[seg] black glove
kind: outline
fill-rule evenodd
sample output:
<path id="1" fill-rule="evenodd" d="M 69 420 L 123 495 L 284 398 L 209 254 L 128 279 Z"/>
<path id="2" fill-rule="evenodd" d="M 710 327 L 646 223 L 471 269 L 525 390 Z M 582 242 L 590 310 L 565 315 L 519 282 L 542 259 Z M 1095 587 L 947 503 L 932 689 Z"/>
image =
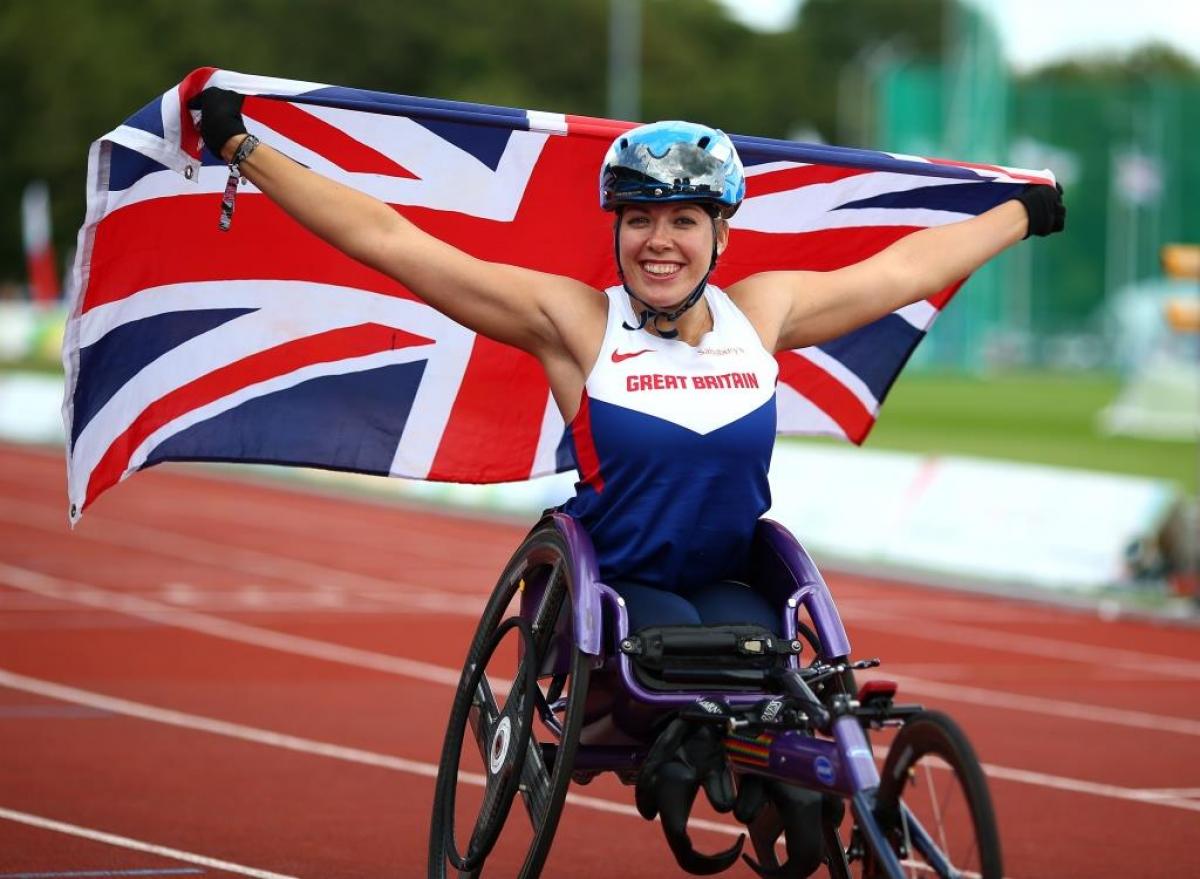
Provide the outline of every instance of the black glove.
<path id="1" fill-rule="evenodd" d="M 1063 230 L 1065 225 L 1066 208 L 1063 202 L 1063 189 L 1059 183 L 1054 186 L 1035 184 L 1026 187 L 1016 198 L 1025 207 L 1028 217 L 1028 230 L 1026 236 L 1034 235 L 1043 237 Z"/>
<path id="2" fill-rule="evenodd" d="M 199 109 L 201 113 L 200 132 L 205 145 L 214 156 L 223 158 L 221 151 L 230 138 L 247 132 L 242 116 L 243 96 L 233 91 L 210 86 L 188 104 L 191 109 Z"/>

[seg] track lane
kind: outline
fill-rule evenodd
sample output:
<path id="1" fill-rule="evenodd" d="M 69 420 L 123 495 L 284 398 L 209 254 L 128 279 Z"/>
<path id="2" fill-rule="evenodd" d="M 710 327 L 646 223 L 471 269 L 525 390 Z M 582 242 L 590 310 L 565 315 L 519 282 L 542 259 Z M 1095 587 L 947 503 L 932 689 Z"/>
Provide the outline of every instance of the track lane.
<path id="1" fill-rule="evenodd" d="M 380 650 L 393 654 L 404 652 L 400 645 L 419 645 L 425 650 L 421 637 L 432 629 L 438 633 L 437 642 L 448 653 L 458 656 L 462 656 L 462 648 L 469 633 L 470 623 L 463 615 L 446 615 L 424 612 L 415 613 L 407 608 L 404 614 L 385 614 L 376 621 L 374 614 L 360 614 L 354 619 L 349 612 L 332 609 L 315 609 L 311 612 L 302 609 L 286 613 L 272 612 L 269 604 L 256 610 L 224 611 L 221 616 L 268 626 L 275 630 L 292 632 L 357 647 Z M 298 507 L 305 508 L 309 527 L 332 516 L 344 526 L 349 516 L 346 510 L 362 512 L 362 505 L 348 503 L 339 499 L 321 498 L 309 498 L 302 493 L 270 488 L 265 489 L 261 496 L 258 486 L 247 487 L 229 484 L 219 479 L 218 493 L 229 493 L 219 504 L 210 500 L 193 502 L 193 498 L 207 498 L 207 486 L 212 481 L 179 474 L 160 474 L 156 472 L 146 474 L 115 492 L 112 497 L 116 498 L 142 484 L 147 484 L 142 494 L 170 493 L 171 505 L 183 510 L 203 509 L 210 525 L 199 524 L 199 533 L 210 538 L 213 532 L 206 529 L 213 528 L 219 537 L 221 527 L 230 528 L 228 522 L 221 524 L 220 507 L 222 502 L 232 504 L 231 508 L 241 509 L 243 505 L 236 504 L 237 498 L 252 495 L 249 505 L 257 516 L 273 516 L 276 524 L 287 519 L 287 510 Z M 340 567 L 365 576 L 378 576 L 381 569 L 378 560 L 379 555 L 385 556 L 392 543 L 400 542 L 405 552 L 411 552 L 415 564 L 424 557 L 422 553 L 422 542 L 419 538 L 425 522 L 418 518 L 421 525 L 415 528 L 412 524 L 413 516 L 412 511 L 397 511 L 384 507 L 371 506 L 367 515 L 357 517 L 365 521 L 380 517 L 388 520 L 388 527 L 379 531 L 376 539 L 387 542 L 377 544 L 372 560 L 363 565 L 361 559 L 363 552 L 361 531 L 351 528 L 359 536 L 355 539 L 360 542 L 351 550 L 344 547 L 339 550 L 328 529 L 324 529 L 310 540 L 302 539 L 303 528 L 287 529 L 280 526 L 270 529 L 272 533 L 279 533 L 282 545 L 276 551 L 282 555 L 293 555 L 293 549 L 301 546 L 303 551 L 297 551 L 294 556 L 306 562 Z M 893 588 L 890 584 L 885 587 L 874 586 L 848 578 L 830 576 L 831 581 L 839 597 L 839 603 L 845 597 L 843 609 L 855 639 L 856 650 L 860 655 L 872 652 L 869 648 L 873 646 L 876 639 L 881 639 L 881 651 L 889 660 L 896 656 L 898 666 L 908 665 L 918 668 L 924 661 L 928 673 L 931 659 L 935 661 L 931 664 L 936 668 L 945 663 L 947 648 L 936 640 L 904 642 L 914 648 L 911 657 L 897 656 L 904 651 L 898 648 L 894 633 L 888 633 L 883 628 L 876 630 L 866 626 L 860 627 L 847 611 L 847 606 L 857 601 L 869 603 L 878 599 L 882 587 L 889 597 L 884 600 L 900 603 L 912 602 L 918 607 L 922 598 L 928 604 L 930 595 L 946 595 L 942 593 L 935 593 L 903 587 Z M 1102 696 L 1107 689 L 1109 696 L 1119 699 L 1127 699 L 1129 695 L 1111 687 L 1112 668 L 1106 669 L 1102 663 L 1077 661 L 1053 662 L 1046 656 L 1030 658 L 1019 653 L 1012 654 L 992 649 L 978 650 L 978 657 L 971 651 L 962 651 L 968 654 L 967 659 L 973 660 L 977 659 L 990 664 L 986 665 L 971 678 L 973 683 L 979 683 L 980 676 L 984 677 L 988 686 L 1009 681 L 1022 682 L 1027 690 L 1031 677 L 1040 684 L 1036 689 L 1040 692 L 1054 693 L 1062 682 L 1056 679 L 1054 670 L 1074 669 L 1075 683 L 1079 684 L 1079 679 L 1092 680 L 1098 685 L 1095 692 Z M 103 542 L 72 539 L 60 545 L 56 553 L 53 541 L 44 545 L 36 542 L 33 532 L 51 533 L 45 529 L 33 527 L 18 540 L 9 538 L 11 532 L 5 529 L 5 538 L 0 545 L 5 550 L 0 560 L 7 559 L 10 549 L 27 562 L 40 560 L 44 562 L 48 559 L 57 574 L 97 572 L 112 567 L 113 549 L 110 545 L 106 550 Z M 140 498 L 137 504 L 130 504 L 136 509 L 126 510 L 124 504 L 113 505 L 111 515 L 105 506 L 101 505 L 104 516 L 93 516 L 94 511 L 90 512 L 81 529 L 89 525 L 90 521 L 99 521 L 102 517 L 108 520 L 101 528 L 119 531 L 121 524 L 127 520 L 131 522 L 152 525 L 156 517 L 162 522 L 164 531 L 168 528 L 181 528 L 190 531 L 194 524 L 188 516 L 182 515 L 163 519 L 164 502 L 160 500 L 143 507 Z M 1161 806 L 1118 803 L 1098 809 L 1102 813 L 1108 808 L 1118 809 L 1123 823 L 1138 829 L 1144 839 L 1159 842 L 1159 828 L 1164 827 L 1170 829 L 1172 833 L 1178 833 L 1179 826 L 1173 812 Z M 456 588 L 461 588 L 468 593 L 473 589 L 487 589 L 495 571 L 507 555 L 524 529 L 506 525 L 499 526 L 488 525 L 484 527 L 485 534 L 492 536 L 480 540 L 481 552 L 472 555 L 472 566 L 480 568 L 488 567 L 480 559 L 489 552 L 498 552 L 501 561 L 488 570 L 482 586 L 469 582 L 469 578 L 456 579 Z M 303 699 L 304 685 L 295 684 L 301 698 L 285 694 L 265 695 L 270 689 L 280 689 L 283 685 L 277 681 L 274 685 L 261 692 L 253 691 L 253 698 L 236 700 L 232 706 L 217 698 L 213 698 L 212 708 L 227 712 L 239 712 L 243 710 L 247 701 L 254 703 L 263 701 L 262 716 L 293 718 L 297 709 L 295 704 Z M 135 575 L 141 578 L 141 567 L 145 565 L 145 580 L 137 580 L 137 586 L 130 586 L 130 577 L 121 578 L 115 577 L 109 585 L 115 589 L 126 589 L 136 594 L 153 594 L 155 589 L 162 592 L 163 566 L 170 568 L 172 573 L 178 573 L 180 569 L 180 560 L 170 558 L 147 561 L 139 555 L 137 563 L 133 565 Z M 1005 817 L 1005 833 L 1006 843 L 1010 836 L 1010 821 L 1017 827 L 1023 827 L 1023 821 L 1031 812 L 1028 803 L 1029 794 L 1028 786 L 1001 782 L 997 785 L 997 799 L 1005 802 L 1014 797 L 1015 806 L 1001 806 Z M 179 681 L 183 682 L 185 688 L 189 690 L 204 682 L 202 678 L 190 678 L 185 675 L 181 678 L 175 678 L 174 687 L 170 679 L 176 670 L 169 668 L 156 669 L 156 675 L 163 679 L 154 685 L 153 691 L 168 699 L 176 697 L 175 691 L 180 688 Z M 978 622 L 985 627 L 992 618 L 991 608 L 1001 609 L 1004 615 L 1012 616 L 1015 623 L 1027 631 L 1029 626 L 1039 624 L 1027 619 L 1020 619 L 1029 611 L 1029 606 L 1010 603 L 983 603 L 988 610 Z M 971 709 L 955 702 L 950 707 L 955 715 L 967 721 L 973 737 L 977 739 L 986 738 L 987 733 L 979 731 L 985 727 L 994 727 L 998 725 L 995 718 L 986 716 L 987 709 L 980 709 L 982 713 L 978 722 L 967 717 Z M 19 499 L 26 503 L 51 506 L 49 496 L 61 490 L 61 483 L 50 487 L 41 487 L 32 483 L 21 493 Z M 1019 732 L 997 732 L 998 744 L 1007 745 L 1008 739 L 1016 737 L 1045 741 L 1048 736 L 1055 735 L 1035 725 L 1032 729 Z M 331 704 L 342 704 L 336 702 L 336 693 L 340 687 L 335 684 L 323 688 L 319 686 L 310 693 L 311 704 L 324 704 L 325 700 L 334 700 Z M 1094 636 L 1090 626 L 1081 626 L 1081 631 L 1072 635 L 1072 643 L 1081 643 L 1103 648 L 1105 639 Z M 1141 780 L 1141 770 L 1146 767 L 1141 761 L 1144 757 L 1118 741 L 1112 747 L 1116 753 L 1134 755 L 1127 758 L 1128 762 L 1138 769 L 1139 783 Z M 971 615 L 966 607 L 943 607 L 938 610 L 938 617 L 959 624 L 963 618 Z M 654 831 L 651 827 L 624 818 L 611 832 L 614 838 L 625 839 L 634 825 L 645 830 Z M 131 633 L 138 629 L 127 621 L 123 624 L 108 618 L 96 626 L 112 633 Z M 1112 868 L 1121 863 L 1119 858 L 1115 861 L 1110 857 L 1101 860 L 1108 866 L 1099 865 L 1100 872 L 1056 873 L 1056 875 L 1124 875 L 1119 872 L 1113 872 Z M 10 627 L 9 623 L 14 612 L 10 610 L 16 600 L 0 594 L 0 611 L 3 615 L 6 636 Z M 1177 770 L 1181 761 L 1177 746 L 1169 744 L 1156 747 L 1156 753 L 1166 753 L 1168 763 L 1173 762 Z M 9 500 L 13 494 L 18 494 L 17 490 L 9 491 L 12 484 L 9 471 L 0 469 L 4 476 L 0 480 L 0 499 Z M 296 584 L 287 582 L 287 578 L 282 578 L 277 582 L 266 584 L 263 592 L 268 596 L 289 588 L 295 590 Z M 589 820 L 586 824 L 591 831 L 582 833 L 579 839 L 585 850 L 590 846 L 594 850 L 596 839 L 596 825 Z M 663 847 L 657 839 L 656 831 L 644 836 L 648 848 L 647 857 L 652 857 L 651 848 L 661 856 Z M 1164 687 L 1172 687 L 1178 703 L 1180 695 L 1187 696 L 1188 684 L 1163 680 Z M 81 630 L 78 624 L 79 611 L 67 611 L 63 608 L 65 613 L 74 615 L 77 619 L 77 624 L 62 628 L 66 631 L 91 638 L 91 632 Z M 1147 645 L 1147 652 L 1166 653 L 1172 645 L 1163 643 L 1163 639 L 1156 639 L 1152 645 Z M 1157 786 L 1176 786 L 1194 784 L 1196 779 L 1181 778 L 1176 770 L 1175 775 L 1169 782 Z M 150 490 L 148 483 L 161 475 L 170 477 L 169 486 L 155 485 L 154 492 Z M 1111 633 L 1117 631 L 1128 636 L 1129 629 L 1124 628 L 1128 624 L 1122 623 L 1115 629 L 1110 626 L 1101 626 L 1104 632 Z M 419 700 L 428 698 L 424 689 L 417 689 L 409 696 L 415 705 Z M 611 794 L 617 799 L 628 802 L 628 792 L 617 789 L 614 784 Z M 1077 806 L 1059 810 L 1075 819 L 1076 824 L 1080 823 L 1075 817 L 1081 808 Z M 359 704 L 360 694 L 347 696 L 346 707 L 353 711 L 352 705 Z M 1142 638 L 1142 630 L 1158 631 L 1154 627 L 1136 626 L 1132 630 L 1136 638 Z M 127 546 L 119 553 L 124 553 L 124 567 L 128 567 L 129 554 L 134 553 L 134 548 Z M 306 669 L 298 675 L 293 667 L 293 675 L 297 681 L 308 678 L 311 673 Z M 960 667 L 964 658 L 956 654 L 960 651 L 954 649 L 953 664 Z M 71 650 L 79 650 L 78 646 L 64 641 L 63 649 L 69 654 Z M 418 539 L 411 541 L 402 534 L 405 530 L 409 532 L 416 531 Z M 199 589 L 196 594 L 208 595 L 215 586 Z M 963 681 L 961 673 L 947 677 L 948 681 Z M 26 460 L 23 473 L 37 469 Z M 1060 794 L 1077 804 L 1078 795 Z M 112 676 L 123 671 L 119 668 L 108 670 L 105 674 Z M 436 558 L 429 561 L 431 571 L 438 569 Z M 1154 733 L 1152 741 L 1162 742 L 1162 733 Z M 1033 827 L 1034 838 L 1044 838 L 1044 834 Z M 1187 642 L 1186 638 L 1173 637 L 1165 640 Z M 456 639 L 458 643 L 452 650 L 445 646 Z M 1140 814 L 1155 814 L 1159 817 L 1139 818 Z M 61 479 L 61 459 L 59 459 L 57 479 Z M 247 525 L 236 530 L 241 536 L 249 526 Z M 111 646 L 108 652 L 121 650 L 121 646 Z M 219 569 L 212 582 L 222 579 Z M 1069 622 L 1073 617 L 1064 613 L 1061 617 Z M 89 612 L 83 616 L 92 616 L 94 621 L 101 618 Z M 1014 794 L 1001 793 L 1010 788 L 1018 792 Z M 723 841 L 717 839 L 709 848 L 714 848 Z M 1166 852 L 1170 849 L 1170 839 L 1163 839 L 1167 845 Z M 1071 698 L 1080 698 L 1077 690 L 1071 694 Z M 89 662 L 94 658 L 91 653 L 84 657 Z M 1138 699 L 1130 700 L 1130 706 L 1143 697 L 1139 694 Z M 971 600 L 955 598 L 956 602 L 964 601 L 969 604 Z M 1088 805 L 1086 809 L 1088 814 L 1092 814 L 1092 806 Z M 377 625 L 363 625 L 372 619 Z M 594 788 L 585 788 L 582 792 L 591 793 Z M 1105 848 L 1093 840 L 1093 847 Z M 1196 823 L 1182 825 L 1195 829 Z M 396 527 L 401 529 L 401 536 L 397 538 Z M 61 546 L 66 546 L 70 552 L 63 553 Z M 95 682 L 100 683 L 105 675 L 100 675 Z M 980 750 L 990 750 L 990 742 Z M 1172 818 L 1163 818 L 1160 814 L 1171 814 Z M 311 672 L 319 680 L 322 675 L 316 672 Z M 403 520 L 407 515 L 409 524 L 404 526 Z M 1058 796 L 1041 792 L 1039 796 Z M 1185 814 L 1184 819 L 1194 821 L 1191 816 Z M 496 545 L 488 549 L 488 540 Z M 517 535 L 506 543 L 504 538 Z M 567 835 L 564 839 L 570 838 L 571 832 L 564 830 Z M 227 580 L 230 574 L 227 570 L 223 575 Z M 206 652 L 210 649 L 206 647 L 196 649 Z M 1050 681 L 1046 681 L 1044 677 L 1049 672 Z M 985 753 L 985 759 L 989 759 L 991 753 Z M 1061 727 L 1055 727 L 1060 730 L 1058 736 L 1062 737 Z M 77 537 L 84 537 L 82 529 Z M 436 689 L 432 684 L 425 689 Z M 57 501 L 61 506 L 61 493 Z M 374 526 L 366 529 L 375 532 Z M 1143 822 L 1147 823 L 1147 827 L 1142 829 Z M 1014 876 L 1023 875 L 1013 871 Z M 159 585 L 154 585 L 157 576 Z M 264 660 L 269 667 L 271 661 Z M 153 573 L 156 567 L 160 573 Z M 145 629 L 145 622 L 139 624 Z M 1043 629 L 1049 624 L 1041 624 Z M 1185 650 L 1189 644 L 1183 643 Z M 158 554 L 150 553 L 151 558 Z M 65 526 L 61 530 L 65 535 Z M 670 862 L 658 862 L 665 865 Z M 1015 711 L 1011 716 L 1018 716 Z M 1105 874 L 1104 869 L 1111 870 Z M 264 502 L 262 496 L 268 498 Z M 371 630 L 369 634 L 363 630 Z M 1194 639 L 1189 643 L 1194 645 Z M 85 544 L 90 548 L 84 549 Z M 127 668 L 123 673 L 128 674 Z"/>
<path id="2" fill-rule="evenodd" d="M 215 860 L 193 852 L 173 851 L 153 843 L 67 823 L 0 806 L 0 822 L 4 822 L 6 847 L 0 851 L 0 876 L 20 875 L 63 876 L 63 864 L 70 864 L 73 875 L 124 877 L 151 877 L 155 879 L 201 876 L 239 877 L 254 876 L 263 872 L 247 865 L 226 864 L 227 869 L 218 868 Z"/>
<path id="3" fill-rule="evenodd" d="M 1081 761 L 1064 774 L 1059 765 L 1039 763 L 1037 755 L 1045 750 L 1039 743 L 1052 732 L 1058 717 L 1022 717 L 1008 708 L 996 709 L 969 703 L 956 705 L 956 713 L 972 728 L 969 718 L 979 717 L 977 740 L 982 744 L 994 729 L 1000 730 L 996 762 L 1130 786 L 1149 776 L 1151 786 L 1165 786 L 1175 782 L 1177 769 L 1173 761 L 1171 749 L 1156 748 L 1136 763 L 1132 777 L 1114 777 L 1107 761 L 1098 766 L 1093 758 L 1095 752 L 1121 746 L 1129 740 L 1129 729 L 1097 726 L 1093 733 L 1094 748 L 1068 753 Z M 427 664 L 407 671 L 400 660 L 392 659 L 396 673 L 427 677 L 440 671 L 442 684 L 456 681 L 455 657 L 460 656 L 470 635 L 470 621 L 455 617 L 441 620 L 431 616 L 424 621 L 433 625 L 412 626 L 403 616 L 369 616 L 372 631 L 381 636 L 398 634 L 410 654 L 436 657 L 432 668 Z M 268 630 L 259 624 L 251 634 L 251 643 L 263 641 L 271 632 L 293 635 L 295 639 L 309 638 L 315 630 L 322 636 L 314 640 L 324 645 L 337 645 L 357 637 L 364 621 L 360 618 L 348 623 L 306 622 L 291 615 L 277 619 Z M 188 615 L 164 605 L 127 598 L 135 614 L 142 605 L 157 609 L 151 618 L 194 628 L 198 624 L 183 618 Z M 1151 718 L 1142 730 L 1158 736 L 1170 735 L 1169 717 Z M 342 648 L 342 652 L 350 655 L 350 663 L 363 666 L 376 657 L 354 654 L 354 648 Z M 1025 751 L 1013 758 L 1011 745 L 1025 745 Z M 195 620 L 220 619 L 211 615 L 193 614 Z M 84 584 L 65 584 L 64 595 Z M 294 652 L 308 644 L 287 645 L 283 647 Z M 378 661 L 394 657 L 395 651 L 387 651 Z M 5 567 L 0 565 L 0 582 L 5 579 Z M 1015 729 L 1023 734 L 1013 739 L 1009 733 Z M 224 629 L 236 629 L 237 623 L 226 623 Z M 974 687 L 986 700 L 989 693 Z M 1193 727 L 1192 736 L 1200 732 L 1200 726 Z M 226 631 L 221 637 L 235 637 Z"/>

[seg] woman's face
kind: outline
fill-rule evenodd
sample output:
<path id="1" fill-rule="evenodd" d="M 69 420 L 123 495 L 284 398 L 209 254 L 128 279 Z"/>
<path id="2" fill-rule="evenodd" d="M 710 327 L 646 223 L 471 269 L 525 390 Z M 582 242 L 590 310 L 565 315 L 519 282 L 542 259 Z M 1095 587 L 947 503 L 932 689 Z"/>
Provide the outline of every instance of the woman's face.
<path id="1" fill-rule="evenodd" d="M 626 206 L 622 213 L 619 229 L 620 257 L 626 283 L 645 303 L 664 310 L 682 301 L 694 290 L 709 268 L 712 255 L 714 224 L 709 214 L 696 204 L 682 203 L 638 204 Z M 716 227 L 718 253 L 723 251 L 728 239 L 728 225 L 718 220 Z"/>

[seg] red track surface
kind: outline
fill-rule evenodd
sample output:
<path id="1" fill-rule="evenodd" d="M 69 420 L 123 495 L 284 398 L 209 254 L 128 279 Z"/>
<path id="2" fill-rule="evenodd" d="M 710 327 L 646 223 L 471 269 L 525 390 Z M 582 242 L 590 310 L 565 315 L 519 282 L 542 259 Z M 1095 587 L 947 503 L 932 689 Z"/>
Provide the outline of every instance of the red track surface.
<path id="1" fill-rule="evenodd" d="M 479 605 L 523 528 L 164 469 L 140 475 L 107 496 L 69 534 L 61 454 L 0 446 L 0 875 L 146 869 L 323 879 L 423 875 L 428 816 L 445 712 Z M 902 697 L 947 709 L 965 726 L 989 769 L 1010 878 L 1200 876 L 1200 760 L 1200 633 L 1130 621 L 1109 622 L 1050 608 L 834 574 L 828 576 L 858 655 L 884 657 L 883 675 L 900 679 Z M 576 793 L 610 802 L 569 804 L 545 875 L 634 879 L 678 874 L 656 827 L 630 814 L 630 791 L 603 779 Z M 701 830 L 699 846 L 712 851 L 730 838 Z M 197 863 L 196 856 L 228 862 L 225 867 Z"/>

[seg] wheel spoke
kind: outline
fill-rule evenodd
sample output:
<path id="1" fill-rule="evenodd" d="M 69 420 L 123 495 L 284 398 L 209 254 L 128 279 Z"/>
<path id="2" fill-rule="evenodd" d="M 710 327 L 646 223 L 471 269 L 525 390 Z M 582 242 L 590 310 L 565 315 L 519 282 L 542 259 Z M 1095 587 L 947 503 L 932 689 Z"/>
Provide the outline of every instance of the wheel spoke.
<path id="1" fill-rule="evenodd" d="M 468 714 L 468 720 L 481 757 L 484 762 L 485 772 L 488 761 L 490 744 L 500 713 L 497 702 L 485 675 L 477 687 Z"/>
<path id="2" fill-rule="evenodd" d="M 915 876 L 916 872 L 913 856 L 914 849 L 910 829 L 910 820 L 911 816 L 907 808 L 903 808 L 900 815 L 903 840 L 903 849 L 904 859 L 902 863 L 908 866 L 911 870 L 908 875 Z"/>
<path id="3" fill-rule="evenodd" d="M 955 877 L 959 875 L 946 852 L 938 846 L 929 832 L 912 811 L 907 803 L 902 802 L 900 806 L 906 844 L 908 848 L 906 862 L 915 870 L 923 870 L 934 873 L 942 877 Z M 925 863 L 916 860 L 918 855 L 923 858 Z"/>
<path id="4" fill-rule="evenodd" d="M 947 767 L 947 781 L 944 787 L 944 794 L 939 803 L 935 800 L 934 807 L 938 814 L 943 828 L 953 826 L 952 817 L 956 816 L 962 791 L 961 782 L 953 770 Z M 964 876 L 978 875 L 970 873 L 966 868 L 975 866 L 979 862 L 978 841 L 974 833 L 967 833 L 968 842 L 963 860 L 953 859 L 955 865 Z M 962 820 L 970 824 L 971 819 L 969 807 L 964 798 Z M 943 849 L 949 858 L 951 842 L 946 840 L 943 832 L 942 841 Z M 956 838 L 953 842 L 960 841 Z"/>
<path id="5" fill-rule="evenodd" d="M 937 788 L 933 781 L 931 762 L 926 760 L 922 766 L 925 775 L 926 783 L 929 793 L 929 798 L 935 824 L 938 834 L 942 851 L 949 856 L 950 850 L 946 837 L 946 829 L 942 814 L 941 804 L 937 792 Z M 955 781 L 951 775 L 951 790 Z"/>
<path id="6" fill-rule="evenodd" d="M 519 791 L 535 832 L 544 822 L 550 798 L 551 786 L 551 778 L 539 744 L 534 737 L 530 737 L 526 756 L 522 770 Z"/>
<path id="7" fill-rule="evenodd" d="M 533 640 L 539 657 L 545 655 L 552 639 L 558 618 L 567 590 L 555 586 L 562 575 L 563 561 L 561 558 L 555 560 L 548 575 L 542 598 L 533 618 Z"/>

